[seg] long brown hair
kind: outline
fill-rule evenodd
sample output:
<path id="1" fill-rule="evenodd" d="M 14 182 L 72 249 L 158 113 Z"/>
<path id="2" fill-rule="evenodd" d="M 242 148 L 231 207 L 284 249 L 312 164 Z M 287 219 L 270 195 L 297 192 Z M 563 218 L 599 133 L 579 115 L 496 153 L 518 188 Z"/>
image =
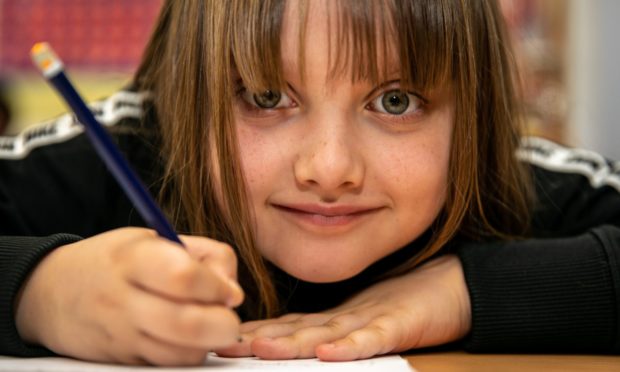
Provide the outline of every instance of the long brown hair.
<path id="1" fill-rule="evenodd" d="M 337 2 L 337 40 L 343 45 L 331 60 L 333 74 L 350 73 L 353 80 L 366 78 L 378 83 L 385 73 L 377 62 L 386 54 L 385 46 L 393 42 L 401 65 L 403 85 L 423 90 L 449 82 L 454 88 L 456 103 L 446 204 L 432 227 L 432 237 L 425 249 L 387 275 L 405 272 L 435 253 L 457 234 L 475 240 L 512 238 L 524 234 L 528 229 L 530 192 L 529 179 L 513 154 L 518 146 L 520 118 L 516 98 L 512 59 L 500 11 L 494 0 L 342 0 Z M 237 248 L 243 284 L 248 292 L 248 309 L 252 317 L 274 316 L 279 310 L 273 283 L 263 259 L 254 245 L 251 216 L 238 155 L 231 103 L 235 94 L 233 73 L 237 74 L 251 91 L 284 87 L 280 50 L 280 32 L 285 4 L 284 0 L 166 0 L 135 79 L 138 88 L 152 91 L 166 162 L 162 193 L 170 215 L 181 230 L 227 242 Z M 307 4 L 301 0 L 299 17 L 305 21 Z M 306 35 L 302 26 L 299 36 L 301 54 Z"/>

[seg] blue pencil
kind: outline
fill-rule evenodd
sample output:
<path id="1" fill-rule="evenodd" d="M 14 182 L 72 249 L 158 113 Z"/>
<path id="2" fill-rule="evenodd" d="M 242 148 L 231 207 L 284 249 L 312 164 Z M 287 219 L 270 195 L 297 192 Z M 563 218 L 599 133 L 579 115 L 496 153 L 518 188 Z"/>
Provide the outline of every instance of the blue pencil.
<path id="1" fill-rule="evenodd" d="M 62 62 L 53 51 L 48 43 L 38 43 L 33 46 L 31 53 L 33 60 L 48 81 L 61 95 L 74 112 L 79 122 L 84 126 L 85 130 L 97 153 L 103 161 L 147 224 L 161 236 L 179 244 L 183 245 L 173 228 L 153 199 L 144 185 L 131 168 L 102 125 L 98 122 L 64 73 L 64 67 Z"/>

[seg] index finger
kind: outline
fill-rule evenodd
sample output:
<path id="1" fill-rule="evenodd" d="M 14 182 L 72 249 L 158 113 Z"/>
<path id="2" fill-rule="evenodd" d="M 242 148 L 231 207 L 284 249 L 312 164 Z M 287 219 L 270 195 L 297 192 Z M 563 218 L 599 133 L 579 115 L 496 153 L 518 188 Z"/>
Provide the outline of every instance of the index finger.
<path id="1" fill-rule="evenodd" d="M 237 258 L 233 249 L 227 244 L 200 236 L 194 236 L 182 235 L 180 237 L 184 244 L 187 251 L 192 258 L 202 263 L 212 266 L 216 271 L 220 271 L 227 276 L 233 279 L 237 279 Z"/>
<path id="2" fill-rule="evenodd" d="M 239 305 L 243 299 L 243 291 L 235 281 L 210 265 L 204 265 L 195 260 L 184 250 L 172 243 L 160 238 L 154 237 L 153 240 L 138 243 L 133 249 L 126 275 L 131 284 L 141 289 L 178 301 L 192 301 L 204 303 L 218 303 L 231 307 Z"/>

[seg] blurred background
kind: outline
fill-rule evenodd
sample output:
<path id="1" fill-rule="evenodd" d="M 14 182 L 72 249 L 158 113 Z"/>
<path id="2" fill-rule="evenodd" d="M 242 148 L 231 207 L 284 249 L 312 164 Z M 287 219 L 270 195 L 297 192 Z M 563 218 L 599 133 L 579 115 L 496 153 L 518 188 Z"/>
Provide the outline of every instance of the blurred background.
<path id="1" fill-rule="evenodd" d="M 620 47 L 616 35 L 620 34 L 620 0 L 500 0 L 513 39 L 524 88 L 524 100 L 528 111 L 528 131 L 566 144 L 593 149 L 620 161 L 620 124 Z M 127 84 L 138 62 L 153 25 L 162 0 L 0 0 L 0 101 L 0 132 L 10 136 L 18 133 L 27 125 L 51 118 L 67 110 L 62 103 L 33 68 L 29 58 L 29 49 L 37 41 L 45 40 L 51 43 L 65 62 L 78 89 L 89 100 L 103 98 Z"/>
<path id="2" fill-rule="evenodd" d="M 128 83 L 133 72 L 137 66 L 163 0 L 0 0 L 0 95 L 4 98 L 10 112 L 9 122 L 3 135 L 12 135 L 20 132 L 25 126 L 52 118 L 68 110 L 36 70 L 30 59 L 29 50 L 36 41 L 49 41 L 67 66 L 69 74 L 80 93 L 89 101 L 104 98 Z M 0 106 L 0 122 L 4 115 Z"/>

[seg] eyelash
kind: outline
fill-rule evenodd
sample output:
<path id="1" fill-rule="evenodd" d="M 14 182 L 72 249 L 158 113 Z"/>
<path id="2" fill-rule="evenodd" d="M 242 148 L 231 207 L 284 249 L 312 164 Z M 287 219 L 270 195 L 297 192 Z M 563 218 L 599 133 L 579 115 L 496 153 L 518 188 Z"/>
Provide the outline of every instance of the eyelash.
<path id="1" fill-rule="evenodd" d="M 384 117 L 388 120 L 400 122 L 409 122 L 417 116 L 422 115 L 428 102 L 427 100 L 416 93 L 404 91 L 394 87 L 385 87 L 367 103 L 364 107 Z M 281 96 L 280 100 L 274 108 L 262 108 L 254 101 L 254 94 L 248 91 L 245 87 L 242 82 L 238 82 L 234 98 L 239 99 L 245 110 L 255 116 L 272 114 L 276 111 L 285 108 L 292 108 L 297 107 L 297 102 L 293 99 L 285 92 L 279 92 Z M 405 93 L 409 99 L 409 106 L 403 114 L 392 114 L 380 108 L 381 100 L 384 95 L 395 91 Z M 409 112 L 412 105 L 417 105 L 413 112 Z M 282 102 L 290 102 L 282 108 Z"/>
<path id="2" fill-rule="evenodd" d="M 276 106 L 272 108 L 262 108 L 255 102 L 254 98 L 254 94 L 247 90 L 243 84 L 239 82 L 236 89 L 235 94 L 235 99 L 242 105 L 244 110 L 254 116 L 268 116 L 275 113 L 282 108 L 281 106 L 283 101 L 289 101 L 291 105 L 290 108 L 298 106 L 297 104 L 287 93 L 283 92 L 279 92 L 281 96 L 280 100 Z"/>
<path id="3" fill-rule="evenodd" d="M 373 99 L 365 107 L 372 110 L 372 111 L 388 118 L 388 120 L 402 122 L 409 122 L 416 117 L 423 114 L 428 101 L 416 93 L 409 92 L 392 87 L 388 87 L 381 90 L 379 94 L 375 95 Z M 381 108 L 382 98 L 387 94 L 392 92 L 403 93 L 407 95 L 409 104 L 406 110 L 400 114 L 395 114 L 387 112 L 384 108 Z M 412 106 L 416 106 L 411 113 Z"/>

